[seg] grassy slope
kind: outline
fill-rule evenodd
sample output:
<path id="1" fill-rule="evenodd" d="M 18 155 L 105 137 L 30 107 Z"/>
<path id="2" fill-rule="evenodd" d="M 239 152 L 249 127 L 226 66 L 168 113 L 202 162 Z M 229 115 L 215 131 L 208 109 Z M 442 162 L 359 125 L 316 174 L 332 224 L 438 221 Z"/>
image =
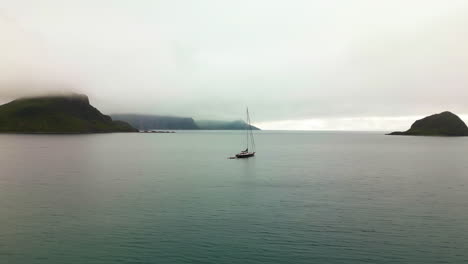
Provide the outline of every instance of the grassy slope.
<path id="1" fill-rule="evenodd" d="M 90 105 L 86 96 L 76 96 L 54 96 L 35 98 L 18 99 L 7 104 L 0 106 L 0 132 L 25 133 L 84 133 L 107 132 L 129 132 L 136 131 L 131 126 L 123 122 L 115 122 L 109 117 L 101 113 L 95 108 Z"/>

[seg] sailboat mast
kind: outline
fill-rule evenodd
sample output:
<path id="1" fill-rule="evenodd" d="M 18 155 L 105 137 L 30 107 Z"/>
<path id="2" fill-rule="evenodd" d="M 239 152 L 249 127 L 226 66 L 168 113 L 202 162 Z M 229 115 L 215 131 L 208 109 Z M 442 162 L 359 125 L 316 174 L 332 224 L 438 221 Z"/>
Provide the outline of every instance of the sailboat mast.
<path id="1" fill-rule="evenodd" d="M 255 144 L 252 129 L 248 106 L 247 108 L 246 106 L 246 119 L 244 123 L 245 123 L 246 139 L 246 149 L 241 151 L 240 153 L 236 154 L 235 158 L 246 158 L 253 157 L 255 154 Z"/>
<path id="2" fill-rule="evenodd" d="M 248 127 L 247 127 L 245 131 L 246 131 L 246 136 L 247 150 L 249 147 L 249 132 Z M 248 106 L 246 109 L 246 122 L 247 126 L 249 126 L 249 117 Z"/>
<path id="3" fill-rule="evenodd" d="M 247 131 L 248 137 L 247 135 L 248 144 L 250 143 L 251 148 L 251 152 L 255 152 L 255 144 L 253 134 L 251 123 L 248 107 L 247 108 L 247 121 L 248 127 Z"/>

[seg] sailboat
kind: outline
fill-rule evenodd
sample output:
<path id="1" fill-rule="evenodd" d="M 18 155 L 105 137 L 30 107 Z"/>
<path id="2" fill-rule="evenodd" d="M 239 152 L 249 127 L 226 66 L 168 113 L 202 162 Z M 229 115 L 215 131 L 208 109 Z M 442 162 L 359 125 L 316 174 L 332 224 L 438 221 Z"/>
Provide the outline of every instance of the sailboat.
<path id="1" fill-rule="evenodd" d="M 246 129 L 245 127 L 246 133 L 246 149 L 235 155 L 236 158 L 249 158 L 254 156 L 256 152 L 255 151 L 255 143 L 253 135 L 250 117 L 248 108 L 247 107 L 246 114 Z"/>

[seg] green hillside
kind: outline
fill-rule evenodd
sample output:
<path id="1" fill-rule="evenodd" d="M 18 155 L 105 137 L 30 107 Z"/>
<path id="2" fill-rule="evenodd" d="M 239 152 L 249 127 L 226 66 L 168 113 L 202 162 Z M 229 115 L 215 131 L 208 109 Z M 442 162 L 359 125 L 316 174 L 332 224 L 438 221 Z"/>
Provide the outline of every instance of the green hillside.
<path id="1" fill-rule="evenodd" d="M 108 116 L 103 114 L 98 110 L 90 105 L 87 95 L 70 94 L 72 95 L 63 95 L 22 98 L 0 106 L 0 132 L 5 133 L 94 133 L 117 132 L 134 132 L 138 131 L 127 123 L 120 121 L 114 121 Z"/>

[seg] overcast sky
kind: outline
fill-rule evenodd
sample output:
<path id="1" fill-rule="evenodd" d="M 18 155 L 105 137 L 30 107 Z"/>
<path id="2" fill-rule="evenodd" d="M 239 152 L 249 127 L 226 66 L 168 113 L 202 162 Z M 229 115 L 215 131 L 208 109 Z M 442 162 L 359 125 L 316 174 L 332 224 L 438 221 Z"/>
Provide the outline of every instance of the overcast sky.
<path id="1" fill-rule="evenodd" d="M 394 0 L 383 1 L 367 0 L 280 1 L 270 0 L 198 0 L 194 1 L 118 0 L 0 0 L 0 100 L 4 101 L 27 93 L 55 89 L 71 89 L 88 94 L 93 104 L 105 113 L 127 112 L 192 116 L 196 118 L 238 119 L 243 117 L 245 106 L 250 106 L 254 123 L 269 129 L 317 129 L 382 130 L 405 129 L 417 118 L 447 109 L 463 116 L 468 113 L 468 1 Z"/>

